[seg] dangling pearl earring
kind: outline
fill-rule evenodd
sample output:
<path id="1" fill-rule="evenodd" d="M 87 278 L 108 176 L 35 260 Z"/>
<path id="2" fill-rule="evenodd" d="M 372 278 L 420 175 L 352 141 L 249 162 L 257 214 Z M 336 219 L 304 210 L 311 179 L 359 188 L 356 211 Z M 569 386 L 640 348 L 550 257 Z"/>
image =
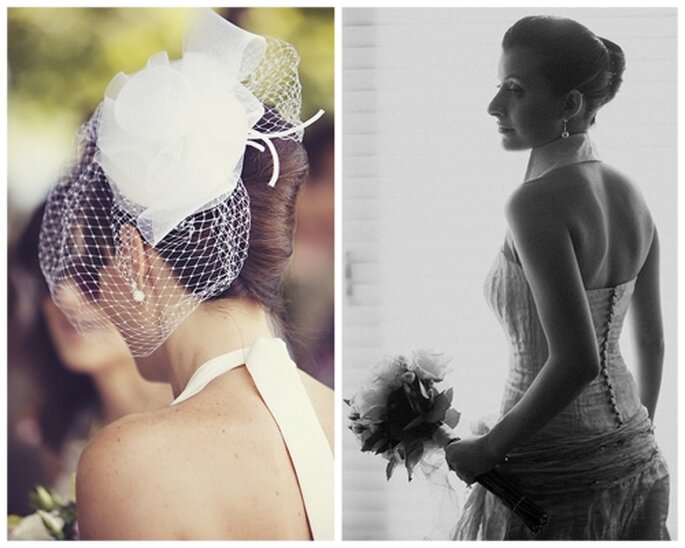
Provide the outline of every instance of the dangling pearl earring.
<path id="1" fill-rule="evenodd" d="M 563 139 L 567 139 L 570 135 L 568 131 L 567 130 L 567 119 L 564 118 L 562 119 L 563 123 L 563 129 L 561 134 L 561 138 Z"/>
<path id="2" fill-rule="evenodd" d="M 145 299 L 145 295 L 143 291 L 137 288 L 137 283 L 133 282 L 131 287 L 132 295 L 133 300 L 138 303 L 142 303 Z"/>

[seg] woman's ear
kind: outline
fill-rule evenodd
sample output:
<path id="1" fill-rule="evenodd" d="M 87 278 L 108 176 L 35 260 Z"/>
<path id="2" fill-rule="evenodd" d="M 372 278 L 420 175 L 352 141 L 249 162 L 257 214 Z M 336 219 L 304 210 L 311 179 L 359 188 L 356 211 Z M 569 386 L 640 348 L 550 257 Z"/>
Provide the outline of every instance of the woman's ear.
<path id="1" fill-rule="evenodd" d="M 145 245 L 141 236 L 137 229 L 128 223 L 121 226 L 119 233 L 121 244 L 121 252 L 126 256 L 130 258 L 130 268 L 133 282 L 135 282 L 137 288 L 144 291 L 145 284 L 149 277 L 150 263 L 145 252 Z"/>
<path id="2" fill-rule="evenodd" d="M 575 89 L 570 91 L 567 95 L 564 107 L 563 118 L 567 120 L 572 120 L 580 115 L 581 119 L 584 109 L 584 101 L 582 93 Z"/>

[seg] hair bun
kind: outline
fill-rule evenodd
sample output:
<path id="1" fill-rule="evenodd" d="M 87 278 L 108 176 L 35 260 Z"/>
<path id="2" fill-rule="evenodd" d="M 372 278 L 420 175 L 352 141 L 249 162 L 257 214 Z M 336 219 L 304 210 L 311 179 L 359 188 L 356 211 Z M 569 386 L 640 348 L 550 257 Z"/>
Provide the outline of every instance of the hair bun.
<path id="1" fill-rule="evenodd" d="M 625 67 L 625 57 L 622 49 L 615 43 L 605 38 L 598 37 L 605 47 L 609 55 L 609 58 L 611 77 L 609 81 L 608 86 L 610 93 L 608 100 L 612 99 L 620 87 L 622 82 L 622 77 Z"/>

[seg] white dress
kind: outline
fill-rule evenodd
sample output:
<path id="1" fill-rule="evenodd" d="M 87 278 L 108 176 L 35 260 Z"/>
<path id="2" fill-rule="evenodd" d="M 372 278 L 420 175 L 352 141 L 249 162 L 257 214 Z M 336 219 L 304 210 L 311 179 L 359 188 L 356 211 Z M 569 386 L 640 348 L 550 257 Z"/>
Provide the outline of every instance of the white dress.
<path id="1" fill-rule="evenodd" d="M 635 285 L 635 279 L 610 287 L 585 290 L 595 330 L 602 371 L 577 398 L 526 442 L 514 449 L 498 470 L 546 511 L 550 520 L 536 538 L 509 509 L 479 485 L 472 490 L 454 534 L 454 539 L 517 540 L 628 540 L 669 538 L 665 523 L 668 512 L 669 475 L 666 464 L 654 438 L 652 423 L 640 401 L 637 386 L 621 355 L 619 338 Z M 510 348 L 510 360 L 501 409 L 502 416 L 521 399 L 547 360 L 548 348 L 533 297 L 511 237 L 508 233 L 504 244 L 487 277 L 484 294 L 506 333 Z M 557 168 L 574 164 L 599 161 L 591 142 L 585 134 L 579 134 L 536 150 L 531 156 L 526 180 L 536 179 Z"/>
<path id="2" fill-rule="evenodd" d="M 279 428 L 293 464 L 304 503 L 313 540 L 332 540 L 334 536 L 334 473 L 332 452 L 311 402 L 300 379 L 297 367 L 290 357 L 284 342 L 276 338 L 259 338 L 251 346 L 216 357 L 200 366 L 195 372 L 182 392 L 171 405 L 179 403 L 198 393 L 217 377 L 238 366 L 245 365 L 266 405 Z"/>

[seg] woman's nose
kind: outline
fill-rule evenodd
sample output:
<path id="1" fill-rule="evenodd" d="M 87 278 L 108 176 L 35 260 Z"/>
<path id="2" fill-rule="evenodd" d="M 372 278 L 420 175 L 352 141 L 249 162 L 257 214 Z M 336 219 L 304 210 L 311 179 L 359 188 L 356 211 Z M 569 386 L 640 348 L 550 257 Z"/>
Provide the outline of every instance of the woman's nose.
<path id="1" fill-rule="evenodd" d="M 487 113 L 492 116 L 499 117 L 503 116 L 503 105 L 501 99 L 501 89 L 495 95 L 488 105 L 487 109 Z"/>

